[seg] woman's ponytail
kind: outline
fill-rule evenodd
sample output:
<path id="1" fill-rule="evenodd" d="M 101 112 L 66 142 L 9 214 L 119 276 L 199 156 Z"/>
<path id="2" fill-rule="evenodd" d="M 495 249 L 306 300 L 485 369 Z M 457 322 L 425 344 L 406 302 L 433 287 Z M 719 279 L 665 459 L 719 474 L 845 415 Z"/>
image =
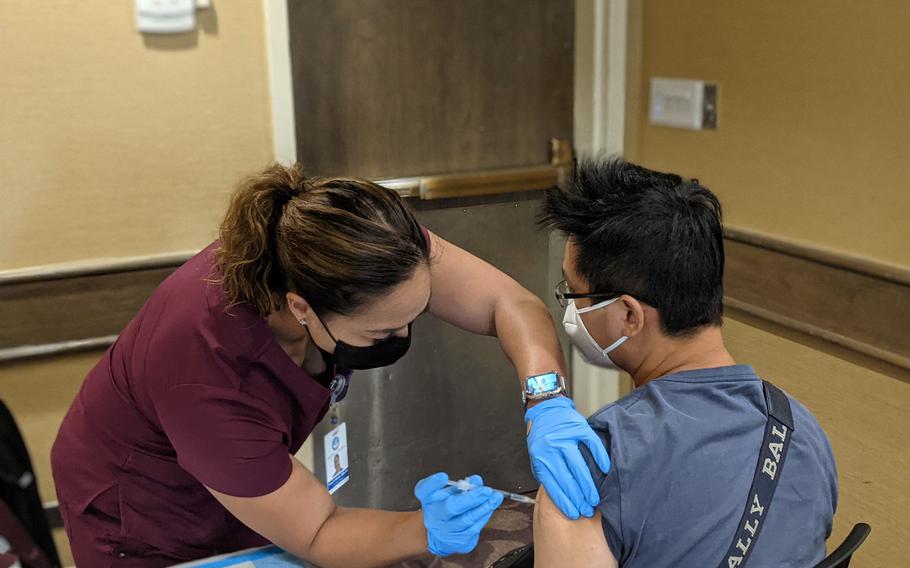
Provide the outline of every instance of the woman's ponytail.
<path id="1" fill-rule="evenodd" d="M 234 194 L 220 229 L 221 246 L 216 255 L 216 262 L 220 269 L 220 281 L 230 305 L 246 302 L 261 315 L 266 316 L 281 305 L 279 294 L 286 285 L 286 279 L 281 268 L 277 252 L 276 231 L 286 204 L 304 190 L 305 176 L 297 165 L 288 168 L 275 164 L 259 174 L 244 181 Z"/>
<path id="2" fill-rule="evenodd" d="M 287 167 L 276 164 L 242 183 L 233 198 L 220 230 L 221 247 L 216 259 L 228 305 L 247 304 L 264 317 L 285 305 L 285 293 L 292 291 L 302 296 L 318 314 L 351 314 L 372 298 L 383 295 L 412 275 L 417 267 L 429 262 L 429 242 L 412 212 L 396 192 L 366 180 L 346 178 L 306 178 L 298 165 Z"/>

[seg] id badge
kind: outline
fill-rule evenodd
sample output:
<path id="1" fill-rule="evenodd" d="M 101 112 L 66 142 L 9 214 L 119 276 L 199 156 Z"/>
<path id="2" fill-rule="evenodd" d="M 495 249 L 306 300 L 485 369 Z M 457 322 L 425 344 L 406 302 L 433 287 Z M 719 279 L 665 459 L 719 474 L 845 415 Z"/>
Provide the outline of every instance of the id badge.
<path id="1" fill-rule="evenodd" d="M 326 476 L 328 493 L 332 494 L 345 484 L 349 479 L 348 459 L 346 429 L 346 424 L 342 423 L 325 435 L 324 442 Z"/>

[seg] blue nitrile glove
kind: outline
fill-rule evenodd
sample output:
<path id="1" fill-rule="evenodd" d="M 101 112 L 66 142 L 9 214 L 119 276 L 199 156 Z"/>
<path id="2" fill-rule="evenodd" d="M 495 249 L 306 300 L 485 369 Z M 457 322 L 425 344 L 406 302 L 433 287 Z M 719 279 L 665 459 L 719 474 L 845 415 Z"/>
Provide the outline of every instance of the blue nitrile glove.
<path id="1" fill-rule="evenodd" d="M 579 443 L 585 443 L 599 468 L 606 474 L 610 469 L 610 459 L 603 444 L 582 415 L 577 412 L 571 398 L 559 397 L 538 403 L 526 411 L 525 420 L 530 426 L 527 438 L 527 443 L 534 475 L 544 487 L 549 496 L 566 517 L 573 520 L 578 519 L 580 514 L 591 517 L 600 500 L 593 478 L 579 447 Z"/>
<path id="2" fill-rule="evenodd" d="M 424 524 L 427 530 L 429 552 L 439 556 L 447 556 L 451 554 L 465 554 L 473 550 L 477 545 L 481 531 L 503 499 L 502 495 L 483 485 L 481 477 L 477 475 L 469 476 L 468 481 L 476 487 L 463 492 L 457 488 L 445 485 L 449 480 L 448 474 L 440 472 L 421 480 L 415 487 L 414 494 L 421 502 Z"/>

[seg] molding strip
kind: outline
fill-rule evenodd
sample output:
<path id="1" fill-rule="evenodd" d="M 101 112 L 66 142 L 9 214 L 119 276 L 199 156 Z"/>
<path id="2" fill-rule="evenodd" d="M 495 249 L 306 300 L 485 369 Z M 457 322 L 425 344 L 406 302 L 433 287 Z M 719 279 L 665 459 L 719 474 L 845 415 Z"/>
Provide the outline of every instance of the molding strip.
<path id="1" fill-rule="evenodd" d="M 195 255 L 199 251 L 184 251 L 165 254 L 90 260 L 56 264 L 18 269 L 0 270 L 0 287 L 21 284 L 100 275 L 174 267 L 181 265 Z"/>
<path id="2" fill-rule="evenodd" d="M 910 357 L 903 356 L 874 346 L 855 339 L 784 315 L 725 295 L 724 300 L 725 307 L 734 309 L 808 335 L 883 361 L 902 368 L 910 370 Z"/>
<path id="3" fill-rule="evenodd" d="M 903 283 L 901 273 L 871 262 L 858 263 L 809 247 L 795 247 L 791 244 L 761 235 L 756 238 L 725 239 L 726 261 L 724 285 L 725 303 L 732 308 L 752 316 L 905 369 L 910 369 L 910 329 L 906 324 L 910 311 L 910 285 Z"/>
<path id="4" fill-rule="evenodd" d="M 885 280 L 910 287 L 910 268 L 829 249 L 781 237 L 768 235 L 754 230 L 739 227 L 725 226 L 725 238 L 734 241 L 755 246 L 822 264 L 836 268 L 843 269 Z"/>
<path id="5" fill-rule="evenodd" d="M 573 166 L 573 147 L 568 141 L 555 138 L 550 140 L 550 163 L 545 165 L 517 168 L 508 168 L 474 172 L 469 172 L 379 180 L 378 184 L 398 192 L 402 197 L 429 200 L 496 195 L 546 189 L 559 183 Z"/>
<path id="6" fill-rule="evenodd" d="M 116 341 L 118 334 L 99 337 L 34 345 L 27 345 L 0 349 L 0 363 L 25 360 L 34 358 L 73 353 L 85 351 L 106 349 Z"/>
<path id="7" fill-rule="evenodd" d="M 905 369 L 910 369 L 910 329 L 906 325 L 910 304 L 910 270 L 763 235 L 731 226 L 727 230 L 727 272 L 725 276 L 725 303 L 732 309 Z M 186 251 L 168 254 L 73 263 L 0 272 L 0 363 L 108 347 L 156 286 L 196 251 Z M 420 208 L 441 202 L 417 200 Z M 483 196 L 465 199 L 485 201 L 491 198 Z M 59 313 L 69 314 L 61 321 Z"/>

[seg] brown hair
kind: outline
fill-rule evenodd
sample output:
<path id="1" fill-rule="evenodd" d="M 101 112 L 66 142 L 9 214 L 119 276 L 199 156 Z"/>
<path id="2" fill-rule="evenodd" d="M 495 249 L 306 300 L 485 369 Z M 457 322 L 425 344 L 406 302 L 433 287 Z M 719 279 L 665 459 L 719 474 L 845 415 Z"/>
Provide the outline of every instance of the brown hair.
<path id="1" fill-rule="evenodd" d="M 215 255 L 221 282 L 230 306 L 245 302 L 264 317 L 283 306 L 285 292 L 292 291 L 300 294 L 320 316 L 327 313 L 352 314 L 371 298 L 380 296 L 410 277 L 419 264 L 429 262 L 429 245 L 415 217 L 397 193 L 372 182 L 358 179 L 306 177 L 299 165 L 287 167 L 276 164 L 241 183 L 233 197 L 220 229 L 221 246 Z"/>

